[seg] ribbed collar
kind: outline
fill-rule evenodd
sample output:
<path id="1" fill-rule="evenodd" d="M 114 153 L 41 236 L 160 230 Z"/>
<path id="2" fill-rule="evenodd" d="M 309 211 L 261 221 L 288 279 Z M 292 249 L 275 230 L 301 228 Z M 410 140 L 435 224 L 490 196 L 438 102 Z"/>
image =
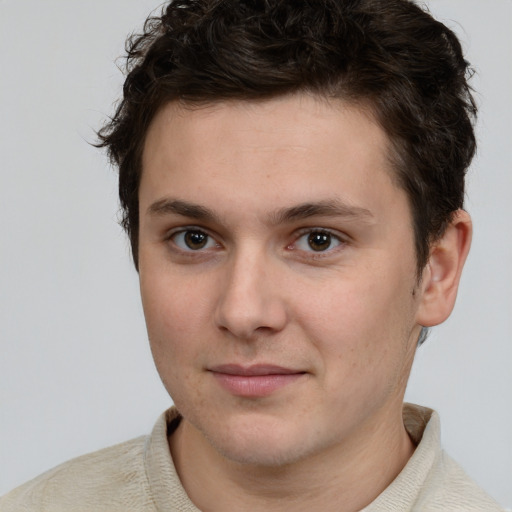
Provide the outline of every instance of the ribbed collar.
<path id="1" fill-rule="evenodd" d="M 440 436 L 440 424 L 438 415 L 430 409 L 405 403 L 403 411 L 404 424 L 411 438 L 417 447 L 413 455 L 401 472 L 385 491 L 370 504 L 360 512 L 410 511 L 416 502 L 423 483 L 441 455 Z M 146 473 L 157 512 L 201 512 L 191 501 L 182 486 L 172 460 L 168 444 L 168 436 L 179 422 L 180 417 L 176 408 L 172 407 L 160 416 L 151 434 L 147 439 L 144 452 Z"/>
<path id="2" fill-rule="evenodd" d="M 371 504 L 364 508 L 361 512 L 404 512 L 413 510 L 429 474 L 436 466 L 442 452 L 440 441 L 440 423 L 438 414 L 433 410 L 410 404 L 404 404 L 403 411 L 404 426 L 412 440 L 417 446 L 412 456 L 406 465 L 395 479 Z"/>

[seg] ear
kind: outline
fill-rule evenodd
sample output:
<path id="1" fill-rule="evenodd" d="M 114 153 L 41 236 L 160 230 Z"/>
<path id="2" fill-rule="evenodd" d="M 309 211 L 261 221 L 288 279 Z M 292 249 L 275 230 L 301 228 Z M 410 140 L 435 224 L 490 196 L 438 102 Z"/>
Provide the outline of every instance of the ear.
<path id="1" fill-rule="evenodd" d="M 428 327 L 440 324 L 447 319 L 453 310 L 463 267 L 470 248 L 472 233 L 472 226 L 471 219 L 468 213 L 459 209 L 454 215 L 451 222 L 440 239 L 434 243 L 430 250 L 429 260 L 423 272 L 420 287 L 421 296 L 416 318 L 417 323 L 422 326 Z"/>

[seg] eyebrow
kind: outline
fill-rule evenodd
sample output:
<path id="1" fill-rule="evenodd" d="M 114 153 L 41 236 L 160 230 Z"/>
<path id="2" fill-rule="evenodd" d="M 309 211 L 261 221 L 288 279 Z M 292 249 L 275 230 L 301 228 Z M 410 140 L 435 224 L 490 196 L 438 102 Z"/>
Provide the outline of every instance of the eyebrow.
<path id="1" fill-rule="evenodd" d="M 269 214 L 269 223 L 272 225 L 277 225 L 309 218 L 314 217 L 338 217 L 369 222 L 373 220 L 374 216 L 370 210 L 360 207 L 344 203 L 336 199 L 313 202 L 308 202 L 299 204 L 291 207 L 283 208 Z M 201 205 L 184 201 L 164 198 L 150 205 L 147 210 L 150 215 L 159 216 L 174 214 L 193 219 L 220 223 L 219 216 L 212 210 Z"/>
<path id="2" fill-rule="evenodd" d="M 304 203 L 291 207 L 281 209 L 271 214 L 270 218 L 272 224 L 278 224 L 306 219 L 312 217 L 341 217 L 353 220 L 359 220 L 368 222 L 374 219 L 374 215 L 368 209 L 344 203 L 336 199 L 316 202 L 310 202 Z"/>
<path id="3" fill-rule="evenodd" d="M 156 216 L 163 216 L 171 214 L 176 214 L 181 216 L 204 221 L 219 221 L 218 216 L 210 209 L 200 205 L 179 200 L 166 199 L 162 199 L 150 205 L 147 210 L 149 214 Z"/>

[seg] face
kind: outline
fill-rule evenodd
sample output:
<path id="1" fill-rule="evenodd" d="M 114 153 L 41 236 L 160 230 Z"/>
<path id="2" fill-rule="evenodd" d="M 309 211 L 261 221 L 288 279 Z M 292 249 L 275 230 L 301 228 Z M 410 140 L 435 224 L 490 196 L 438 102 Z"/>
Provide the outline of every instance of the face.
<path id="1" fill-rule="evenodd" d="M 191 428 L 220 454 L 235 461 L 268 465 L 290 463 L 342 446 L 401 421 L 401 404 L 419 332 L 417 315 L 420 293 L 417 284 L 412 222 L 406 194 L 394 184 L 388 158 L 388 139 L 367 114 L 338 100 L 328 101 L 300 94 L 262 102 L 227 102 L 199 108 L 187 108 L 171 102 L 158 113 L 148 132 L 143 157 L 143 171 L 140 189 L 140 230 L 139 263 L 142 298 L 152 351 L 162 380 L 184 418 L 184 428 Z"/>

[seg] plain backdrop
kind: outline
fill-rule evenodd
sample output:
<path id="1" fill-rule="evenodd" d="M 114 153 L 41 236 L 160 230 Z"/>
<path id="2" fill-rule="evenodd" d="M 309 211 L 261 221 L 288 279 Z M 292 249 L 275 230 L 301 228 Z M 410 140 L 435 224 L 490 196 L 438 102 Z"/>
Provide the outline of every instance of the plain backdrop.
<path id="1" fill-rule="evenodd" d="M 117 223 L 117 178 L 103 154 L 89 145 L 120 91 L 123 77 L 114 62 L 122 53 L 126 34 L 140 29 L 145 17 L 159 5 L 151 0 L 0 0 L 0 461 L 0 494 L 69 458 L 149 432 L 158 415 L 171 403 L 156 374 L 148 347 L 137 282 L 125 237 Z M 479 151 L 468 177 L 467 208 L 474 218 L 475 238 L 454 312 L 449 321 L 435 329 L 425 345 L 419 349 L 406 399 L 436 408 L 441 414 L 443 443 L 448 452 L 465 467 L 470 475 L 505 506 L 512 506 L 512 235 L 511 222 L 512 182 L 512 2 L 508 0 L 431 0 L 430 9 L 458 33 L 477 73 L 473 81 L 481 114 L 478 130 Z"/>

